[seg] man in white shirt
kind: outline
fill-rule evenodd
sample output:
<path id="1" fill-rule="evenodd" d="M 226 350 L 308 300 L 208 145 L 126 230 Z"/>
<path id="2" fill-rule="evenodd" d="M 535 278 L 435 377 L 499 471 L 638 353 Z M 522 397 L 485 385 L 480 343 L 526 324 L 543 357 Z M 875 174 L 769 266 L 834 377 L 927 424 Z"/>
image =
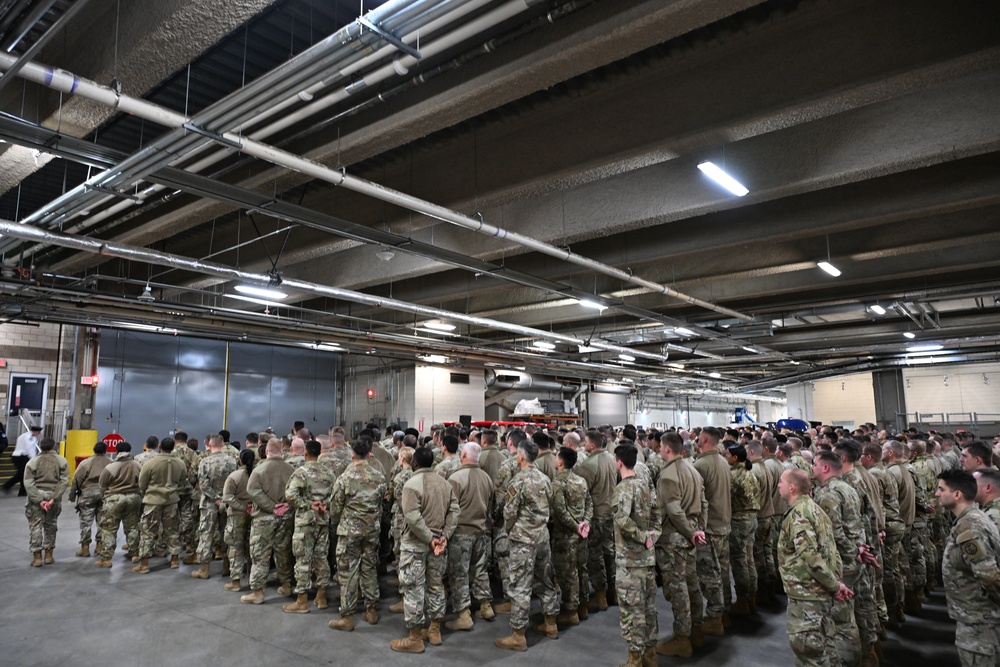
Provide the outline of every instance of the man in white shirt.
<path id="1" fill-rule="evenodd" d="M 17 439 L 15 448 L 10 458 L 16 467 L 16 473 L 6 481 L 3 487 L 5 493 L 9 493 L 11 488 L 15 484 L 21 484 L 18 496 L 27 496 L 23 483 L 24 471 L 29 461 L 39 452 L 38 445 L 38 439 L 43 427 L 35 425 L 30 427 L 29 431 L 21 434 Z"/>

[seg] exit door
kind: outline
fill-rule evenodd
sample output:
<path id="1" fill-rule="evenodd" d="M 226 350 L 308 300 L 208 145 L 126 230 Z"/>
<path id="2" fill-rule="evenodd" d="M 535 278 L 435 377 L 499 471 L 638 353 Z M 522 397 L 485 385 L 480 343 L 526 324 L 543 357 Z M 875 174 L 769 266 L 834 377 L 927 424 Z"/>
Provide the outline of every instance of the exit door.
<path id="1" fill-rule="evenodd" d="M 27 409 L 34 419 L 36 424 L 43 425 L 42 418 L 44 414 L 44 407 L 48 392 L 49 375 L 10 373 L 10 385 L 8 393 L 8 415 L 17 416 L 21 410 Z"/>

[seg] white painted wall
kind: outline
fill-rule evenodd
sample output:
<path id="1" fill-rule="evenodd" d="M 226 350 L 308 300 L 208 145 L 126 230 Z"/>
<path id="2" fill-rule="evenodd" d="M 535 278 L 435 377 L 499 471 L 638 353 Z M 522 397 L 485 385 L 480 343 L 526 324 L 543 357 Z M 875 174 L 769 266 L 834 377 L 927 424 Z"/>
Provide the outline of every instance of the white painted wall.
<path id="1" fill-rule="evenodd" d="M 874 421 L 875 407 L 873 386 L 871 373 L 860 373 L 786 386 L 786 394 L 788 398 L 788 417 L 810 421 L 821 421 L 826 424 L 852 426 L 866 422 Z"/>
<path id="2" fill-rule="evenodd" d="M 904 369 L 903 373 L 907 411 L 911 413 L 980 413 L 997 415 L 1000 411 L 1000 365 L 994 364 L 932 365 Z"/>
<path id="3" fill-rule="evenodd" d="M 483 368 L 458 368 L 433 365 L 416 365 L 415 370 L 415 387 L 414 420 L 411 425 L 420 430 L 420 422 L 423 422 L 423 432 L 427 431 L 433 423 L 446 421 L 457 421 L 461 415 L 471 415 L 473 421 L 484 420 L 484 391 L 485 383 Z M 466 373 L 470 375 L 470 384 L 451 384 L 450 373 Z"/>

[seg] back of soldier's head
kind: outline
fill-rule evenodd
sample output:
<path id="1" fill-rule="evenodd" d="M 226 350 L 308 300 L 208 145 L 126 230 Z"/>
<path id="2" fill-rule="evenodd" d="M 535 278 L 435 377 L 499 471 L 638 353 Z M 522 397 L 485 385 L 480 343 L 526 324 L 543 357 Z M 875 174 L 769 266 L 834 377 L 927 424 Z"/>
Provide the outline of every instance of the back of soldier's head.
<path id="1" fill-rule="evenodd" d="M 529 463 L 534 462 L 538 455 L 538 448 L 532 440 L 526 438 L 522 443 L 518 445 L 517 451 L 522 454 Z"/>
<path id="2" fill-rule="evenodd" d="M 98 441 L 93 448 L 94 454 L 99 455 L 104 455 L 107 451 L 107 444 L 102 441 Z"/>
<path id="3" fill-rule="evenodd" d="M 442 447 L 450 454 L 454 454 L 458 452 L 459 439 L 457 436 L 449 434 L 442 437 Z"/>
<path id="4" fill-rule="evenodd" d="M 368 457 L 372 450 L 372 439 L 365 437 L 360 437 L 351 442 L 351 448 L 355 456 L 360 459 L 364 459 Z"/>
<path id="5" fill-rule="evenodd" d="M 569 447 L 561 447 L 557 454 L 558 458 L 562 461 L 565 469 L 570 470 L 576 465 L 578 459 L 578 455 L 576 451 Z"/>
<path id="6" fill-rule="evenodd" d="M 433 451 L 427 447 L 421 447 L 414 450 L 412 465 L 414 470 L 429 468 L 433 465 L 434 459 Z"/>
<path id="7" fill-rule="evenodd" d="M 855 463 L 861 458 L 861 446 L 858 441 L 851 439 L 842 439 L 837 442 L 834 449 L 839 456 L 847 463 Z"/>
<path id="8" fill-rule="evenodd" d="M 41 451 L 52 451 L 55 446 L 55 442 L 53 438 L 45 437 L 47 438 L 42 438 L 38 445 Z"/>
<path id="9" fill-rule="evenodd" d="M 308 456 L 313 458 L 317 458 L 322 451 L 322 444 L 317 440 L 311 440 L 305 444 L 305 451 Z"/>
<path id="10" fill-rule="evenodd" d="M 626 442 L 616 446 L 614 451 L 615 459 L 621 462 L 624 467 L 630 470 L 635 468 L 637 457 L 637 448 L 630 442 Z"/>
<path id="11" fill-rule="evenodd" d="M 119 454 L 126 454 L 131 453 L 132 448 L 131 444 L 126 441 L 118 444 L 116 449 Z"/>

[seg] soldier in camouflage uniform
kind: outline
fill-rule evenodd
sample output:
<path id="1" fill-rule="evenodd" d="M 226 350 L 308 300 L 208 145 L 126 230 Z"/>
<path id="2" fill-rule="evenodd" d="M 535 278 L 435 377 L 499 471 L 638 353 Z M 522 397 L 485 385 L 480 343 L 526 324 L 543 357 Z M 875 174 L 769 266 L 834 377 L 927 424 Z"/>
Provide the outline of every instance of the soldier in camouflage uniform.
<path id="1" fill-rule="evenodd" d="M 306 461 L 306 443 L 300 438 L 293 438 L 287 457 L 285 457 L 285 461 L 291 466 L 296 469 L 304 465 Z"/>
<path id="2" fill-rule="evenodd" d="M 974 499 L 977 494 L 976 480 L 965 470 L 952 470 L 940 473 L 936 495 L 942 509 L 949 511 L 957 518 L 947 538 L 942 566 L 949 616 L 956 621 L 956 647 L 963 667 L 992 667 L 1000 651 L 1000 571 L 997 564 L 1000 553 L 1000 532 L 990 518 L 979 509 Z"/>
<path id="3" fill-rule="evenodd" d="M 779 483 L 779 491 L 789 507 L 783 518 L 778 540 L 778 568 L 788 598 L 787 615 L 787 632 L 797 667 L 833 667 L 841 664 L 833 642 L 836 632 L 833 616 L 834 601 L 847 600 L 852 593 L 840 579 L 841 561 L 833 535 L 833 527 L 827 514 L 809 497 L 810 483 L 808 474 L 799 469 L 784 471 Z"/>
<path id="4" fill-rule="evenodd" d="M 766 604 L 772 601 L 776 583 L 772 575 L 774 568 L 773 558 L 770 548 L 772 523 L 775 512 L 773 498 L 780 475 L 774 476 L 763 458 L 764 452 L 762 444 L 759 440 L 751 440 L 746 446 L 749 461 L 753 464 L 751 472 L 757 480 L 759 491 L 758 497 L 759 509 L 757 513 L 757 528 L 754 534 L 753 551 L 757 582 L 755 598 L 748 600 L 748 612 L 756 611 L 758 599 Z M 731 612 L 735 614 L 741 614 L 745 611 L 738 606 L 738 598 Z"/>
<path id="5" fill-rule="evenodd" d="M 976 500 L 982 510 L 1000 530 L 1000 471 L 993 469 L 980 469 L 973 473 L 977 483 L 978 490 Z"/>
<path id="6" fill-rule="evenodd" d="M 553 564 L 557 581 L 562 592 L 562 612 L 557 619 L 557 623 L 575 625 L 588 614 L 587 605 L 589 594 L 587 543 L 593 511 L 593 504 L 586 482 L 573 471 L 577 458 L 577 452 L 569 447 L 561 447 L 557 456 L 557 474 L 552 483 L 552 530 Z"/>
<path id="7" fill-rule="evenodd" d="M 760 508 L 760 485 L 757 478 L 750 470 L 755 467 L 747 458 L 746 448 L 741 445 L 729 445 L 726 457 L 730 467 L 730 485 L 732 516 L 731 529 L 729 540 L 732 573 L 736 592 L 736 599 L 732 608 L 734 613 L 745 615 L 750 614 L 750 601 L 756 599 L 757 591 L 757 570 L 754 559 L 754 543 L 758 520 L 757 515 Z M 728 571 L 722 573 L 727 587 L 729 575 Z"/>
<path id="8" fill-rule="evenodd" d="M 200 567 L 191 573 L 193 578 L 209 579 L 209 567 L 214 554 L 216 540 L 225 521 L 226 509 L 223 504 L 224 487 L 227 479 L 237 468 L 236 462 L 223 451 L 224 443 L 221 435 L 212 435 L 209 441 L 209 455 L 200 462 L 198 468 L 198 482 L 200 489 L 200 498 L 197 557 Z"/>
<path id="9" fill-rule="evenodd" d="M 242 450 L 240 454 L 240 467 L 229 475 L 225 480 L 222 499 L 226 507 L 227 516 L 224 534 L 224 542 L 227 546 L 230 566 L 230 581 L 225 584 L 223 588 L 229 591 L 240 591 L 242 587 L 241 580 L 248 563 L 248 548 L 251 520 L 251 500 L 247 490 L 248 481 L 256 460 L 256 456 L 254 450 Z"/>
<path id="10" fill-rule="evenodd" d="M 143 509 L 140 525 L 139 565 L 132 568 L 133 572 L 144 574 L 149 572 L 148 562 L 161 531 L 170 557 L 170 568 L 175 569 L 179 567 L 179 555 L 181 548 L 179 537 L 178 501 L 182 492 L 190 495 L 190 483 L 186 466 L 181 459 L 173 455 L 173 439 L 164 439 L 160 445 L 160 453 L 143 466 L 139 478 L 139 488 L 143 496 Z"/>
<path id="11" fill-rule="evenodd" d="M 656 664 L 655 648 L 658 635 L 658 621 L 656 609 L 655 559 L 654 545 L 660 536 L 661 521 L 653 493 L 645 482 L 638 479 L 634 473 L 637 451 L 632 445 L 619 445 L 615 450 L 616 467 L 621 478 L 612 501 L 614 521 L 617 595 L 620 608 L 620 626 L 629 651 L 629 661 L 621 667 L 639 667 Z"/>
<path id="12" fill-rule="evenodd" d="M 134 457 L 135 462 L 142 466 L 148 461 L 155 457 L 160 452 L 158 451 L 160 440 L 155 436 L 149 436 L 146 440 L 144 446 L 144 450 Z"/>
<path id="13" fill-rule="evenodd" d="M 934 540 L 935 526 L 938 521 L 937 503 L 935 492 L 937 486 L 936 477 L 939 472 L 937 461 L 930 454 L 928 447 L 935 444 L 919 439 L 913 439 L 907 444 L 910 451 L 910 464 L 915 475 L 915 480 L 922 488 L 926 501 L 926 512 L 921 512 L 918 508 L 918 530 L 920 525 L 920 517 L 923 521 L 922 544 L 925 564 L 926 580 L 923 590 L 919 591 L 921 599 L 925 597 L 924 591 L 932 588 L 940 570 L 940 553 Z"/>
<path id="14" fill-rule="evenodd" d="M 782 520 L 787 507 L 786 503 L 779 493 L 777 487 L 781 477 L 785 470 L 785 465 L 777 458 L 778 444 L 773 437 L 764 437 L 762 441 L 763 455 L 763 462 L 771 476 L 772 502 L 774 513 L 771 519 L 771 524 L 768 538 L 770 543 L 769 554 L 765 554 L 768 579 L 771 585 L 770 589 L 765 591 L 763 596 L 758 595 L 758 603 L 768 603 L 774 600 L 774 593 L 782 592 L 782 583 L 777 571 L 777 542 Z M 757 592 L 761 593 L 760 584 Z"/>
<path id="15" fill-rule="evenodd" d="M 579 463 L 575 472 L 587 482 L 592 499 L 594 513 L 591 522 L 591 529 L 588 539 L 588 575 L 595 591 L 591 603 L 594 610 L 606 610 L 609 603 L 609 593 L 613 596 L 615 563 L 612 506 L 610 502 L 617 484 L 617 476 L 613 457 L 606 449 L 606 439 L 599 431 L 593 430 L 586 434 L 585 447 L 589 455 L 582 465 Z"/>
<path id="16" fill-rule="evenodd" d="M 404 603 L 404 618 L 408 631 L 408 637 L 391 641 L 390 646 L 395 652 L 423 653 L 425 638 L 433 645 L 440 645 L 442 641 L 440 632 L 441 620 L 445 612 L 446 602 L 443 578 L 447 567 L 447 545 L 458 524 L 460 508 L 452 486 L 432 470 L 434 455 L 430 448 L 422 447 L 415 450 L 412 463 L 414 473 L 402 489 L 401 506 L 405 522 L 402 535 L 399 568 L 400 586 Z M 423 628 L 429 617 L 430 625 L 425 632 Z"/>
<path id="17" fill-rule="evenodd" d="M 273 437 L 266 445 L 266 458 L 253 468 L 247 483 L 247 492 L 251 500 L 252 514 L 249 545 L 251 562 L 250 585 L 251 593 L 240 598 L 243 604 L 264 604 L 263 593 L 270 567 L 270 560 L 273 555 L 281 585 L 278 590 L 279 595 L 288 596 L 292 593 L 291 581 L 293 573 L 291 546 L 293 519 L 288 513 L 291 509 L 285 498 L 285 490 L 293 469 L 283 460 L 281 441 Z"/>
<path id="18" fill-rule="evenodd" d="M 451 435 L 445 435 L 442 439 L 442 450 L 444 453 L 444 458 L 436 466 L 433 470 L 446 479 L 461 467 L 460 457 L 458 453 L 459 441 L 458 437 Z"/>
<path id="19" fill-rule="evenodd" d="M 398 567 L 400 555 L 400 544 L 404 521 L 401 505 L 403 487 L 413 474 L 411 465 L 414 452 L 414 447 L 403 446 L 398 449 L 396 471 L 389 485 L 388 495 L 391 505 L 391 536 L 393 543 L 398 575 Z M 399 601 L 398 607 L 390 606 L 390 611 L 397 613 L 403 613 L 402 600 Z"/>
<path id="20" fill-rule="evenodd" d="M 835 543 L 842 565 L 842 581 L 854 592 L 860 584 L 863 574 L 863 560 L 869 553 L 862 521 L 860 497 L 842 478 L 842 460 L 831 451 L 822 450 L 814 456 L 813 475 L 816 482 L 813 492 L 814 501 L 825 511 L 831 522 Z M 833 639 L 834 646 L 844 665 L 858 665 L 870 647 L 861 645 L 861 638 L 854 611 L 854 599 L 836 601 L 833 608 L 833 618 L 836 628 L 836 633 Z"/>
<path id="21" fill-rule="evenodd" d="M 178 514 L 179 526 L 178 531 L 182 549 L 187 549 L 191 555 L 183 560 L 184 564 L 197 564 L 197 536 L 199 497 L 200 493 L 198 489 L 198 454 L 188 446 L 186 438 L 180 439 L 177 435 L 186 435 L 182 432 L 178 432 L 172 440 L 174 444 L 172 454 L 184 463 L 187 471 L 188 479 L 188 484 L 183 490 L 179 490 Z M 165 438 L 161 443 L 161 452 L 164 441 L 169 440 Z"/>
<path id="22" fill-rule="evenodd" d="M 102 502 L 102 497 L 99 479 L 104 469 L 112 462 L 106 455 L 107 445 L 103 442 L 97 442 L 94 446 L 94 455 L 83 461 L 76 469 L 70 489 L 70 502 L 75 501 L 80 521 L 80 542 L 81 548 L 76 552 L 76 557 L 89 557 L 92 528 L 95 521 L 99 521 Z M 100 550 L 100 533 L 95 548 L 95 556 Z"/>
<path id="23" fill-rule="evenodd" d="M 700 433 L 694 449 L 697 453 L 693 465 L 704 480 L 704 490 L 708 505 L 708 522 L 704 527 L 709 543 L 697 548 L 697 568 L 701 591 L 706 600 L 706 616 L 700 629 L 705 635 L 724 636 L 723 617 L 731 602 L 732 591 L 729 582 L 729 535 L 731 531 L 732 515 L 729 466 L 722 457 L 718 447 L 721 432 L 713 427 L 705 427 Z"/>
<path id="24" fill-rule="evenodd" d="M 309 613 L 308 594 L 313 578 L 317 591 L 314 603 L 318 609 L 325 609 L 327 605 L 326 590 L 330 580 L 330 571 L 327 559 L 329 534 L 329 512 L 335 479 L 326 466 L 316 460 L 322 451 L 319 441 L 312 440 L 305 444 L 305 463 L 293 472 L 286 487 L 286 499 L 294 512 L 293 551 L 295 558 L 296 602 L 282 606 L 284 611 L 290 613 Z"/>
<path id="25" fill-rule="evenodd" d="M 118 445 L 116 459 L 102 470 L 99 482 L 103 503 L 103 509 L 100 517 L 101 549 L 96 567 L 111 567 L 119 526 L 124 525 L 126 541 L 129 546 L 129 555 L 134 561 L 138 561 L 139 541 L 138 530 L 141 508 L 141 498 L 138 484 L 141 468 L 131 457 L 131 445 L 125 441 Z"/>
<path id="26" fill-rule="evenodd" d="M 520 471 L 510 483 L 504 505 L 504 524 L 510 540 L 510 581 L 509 588 L 512 604 L 510 620 L 512 635 L 495 641 L 497 648 L 523 651 L 527 648 L 525 634 L 533 591 L 539 596 L 545 621 L 535 628 L 553 640 L 559 637 L 556 619 L 559 612 L 559 595 L 554 582 L 548 528 L 552 494 L 550 481 L 546 475 L 534 467 L 533 463 L 538 454 L 537 446 L 527 438 L 517 448 L 517 459 Z"/>
<path id="27" fill-rule="evenodd" d="M 379 597 L 377 576 L 378 556 L 378 543 L 383 499 L 387 490 L 385 476 L 369 464 L 372 442 L 370 438 L 362 437 L 351 444 L 353 465 L 337 478 L 333 488 L 330 510 L 330 522 L 338 526 L 337 564 L 341 593 L 340 619 L 330 623 L 331 628 L 350 632 L 354 627 L 353 615 L 358 605 L 359 597 L 363 598 L 365 609 L 363 616 L 367 622 L 374 625 L 378 620 L 376 608 Z"/>
<path id="28" fill-rule="evenodd" d="M 510 599 L 510 565 L 509 561 L 510 543 L 507 531 L 504 524 L 503 512 L 509 486 L 514 477 L 520 471 L 516 455 L 512 454 L 500 465 L 495 482 L 495 500 L 493 534 L 493 554 L 499 573 L 502 590 L 506 600 L 500 604 L 494 605 L 494 611 L 498 613 L 510 613 L 512 606 Z M 516 447 L 528 437 L 519 429 L 514 429 L 507 434 L 506 442 L 508 450 L 516 453 Z"/>
<path id="29" fill-rule="evenodd" d="M 876 586 L 880 585 L 883 596 L 878 598 L 879 589 L 876 587 L 876 597 L 879 601 L 879 619 L 882 625 L 891 629 L 898 629 L 902 612 L 904 584 L 903 575 L 905 556 L 903 552 L 903 537 L 905 533 L 905 525 L 901 516 L 896 478 L 881 463 L 883 453 L 879 444 L 869 443 L 864 446 L 861 462 L 878 485 L 881 496 L 881 504 L 885 524 L 882 548 L 881 569 L 876 569 Z"/>
<path id="30" fill-rule="evenodd" d="M 43 565 L 42 552 L 44 547 L 44 564 L 54 564 L 53 552 L 56 538 L 58 517 L 61 512 L 61 502 L 70 480 L 67 460 L 54 452 L 55 443 L 52 438 L 42 438 L 39 443 L 40 454 L 32 458 L 27 464 L 24 471 L 23 484 L 27 497 L 25 512 L 29 528 L 29 548 L 33 555 L 32 566 L 39 567 Z"/>
<path id="31" fill-rule="evenodd" d="M 461 508 L 458 525 L 448 544 L 448 577 L 452 610 L 457 612 L 458 618 L 445 624 L 448 630 L 471 630 L 474 625 L 471 614 L 472 598 L 480 602 L 479 617 L 489 620 L 495 616 L 491 606 L 492 596 L 488 573 L 491 541 L 489 526 L 495 501 L 493 483 L 488 474 L 480 468 L 478 463 L 482 448 L 474 442 L 468 442 L 461 447 L 460 459 L 463 465 L 448 478 Z"/>
<path id="32" fill-rule="evenodd" d="M 904 465 L 914 482 L 915 510 L 906 551 L 910 558 L 910 566 L 907 584 L 905 607 L 908 613 L 919 611 L 926 598 L 926 590 L 932 578 L 935 556 L 928 551 L 928 524 L 932 519 L 936 502 L 933 495 L 936 487 L 935 474 L 922 458 L 921 441 L 913 441 L 906 444 L 908 460 Z"/>

